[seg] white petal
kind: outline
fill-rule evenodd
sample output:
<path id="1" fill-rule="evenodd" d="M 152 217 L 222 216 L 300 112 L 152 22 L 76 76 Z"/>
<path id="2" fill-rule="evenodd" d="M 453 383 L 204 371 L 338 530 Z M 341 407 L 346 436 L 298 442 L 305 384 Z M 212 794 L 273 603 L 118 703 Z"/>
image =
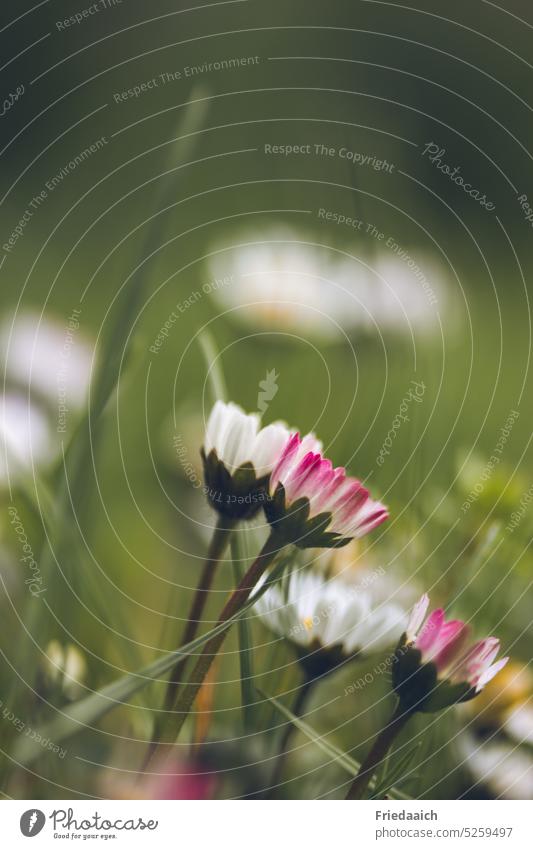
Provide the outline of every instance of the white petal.
<path id="1" fill-rule="evenodd" d="M 252 449 L 256 436 L 259 425 L 259 420 L 257 415 L 243 415 L 236 423 L 233 427 L 225 447 L 224 460 L 229 469 L 234 471 L 243 463 L 251 461 Z"/>
<path id="2" fill-rule="evenodd" d="M 504 657 L 491 665 L 480 675 L 476 687 L 476 692 L 480 692 L 497 674 L 507 663 L 509 659 L 508 657 Z"/>
<path id="3" fill-rule="evenodd" d="M 259 420 L 256 414 L 247 415 L 237 404 L 217 401 L 210 415 L 207 425 L 204 449 L 207 454 L 214 448 L 217 452 L 218 458 L 226 464 L 230 470 L 234 470 L 240 464 L 250 458 L 246 455 L 250 453 L 259 425 Z"/>
<path id="4" fill-rule="evenodd" d="M 204 445 L 204 449 L 207 455 L 214 449 L 219 455 L 223 435 L 225 430 L 228 418 L 230 415 L 229 405 L 221 401 L 217 401 L 214 406 L 210 414 L 207 424 Z"/>
<path id="5" fill-rule="evenodd" d="M 361 622 L 356 632 L 351 635 L 347 643 L 351 642 L 352 638 L 357 638 L 358 644 L 353 646 L 352 650 L 357 647 L 362 648 L 367 652 L 377 652 L 392 647 L 397 642 L 405 628 L 407 619 L 405 612 L 398 606 L 394 604 L 385 604 L 373 611 Z"/>
<path id="6" fill-rule="evenodd" d="M 430 601 L 428 595 L 424 594 L 414 606 L 411 613 L 407 626 L 406 632 L 408 640 L 411 641 L 415 639 L 424 621 Z"/>
<path id="7" fill-rule="evenodd" d="M 290 434 L 289 430 L 285 424 L 281 423 L 273 423 L 260 431 L 257 435 L 253 446 L 251 459 L 254 465 L 258 477 L 261 477 L 271 472 L 289 438 Z"/>

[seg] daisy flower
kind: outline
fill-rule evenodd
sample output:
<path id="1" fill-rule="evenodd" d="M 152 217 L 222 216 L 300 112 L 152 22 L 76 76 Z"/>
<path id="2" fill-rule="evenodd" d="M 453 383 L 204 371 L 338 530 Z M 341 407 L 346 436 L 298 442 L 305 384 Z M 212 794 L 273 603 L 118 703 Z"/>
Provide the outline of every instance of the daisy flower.
<path id="1" fill-rule="evenodd" d="M 372 500 L 368 491 L 356 478 L 347 476 L 344 467 L 334 468 L 331 462 L 321 455 L 322 444 L 311 434 L 301 439 L 297 432 L 290 436 L 272 472 L 269 484 L 269 498 L 265 503 L 265 511 L 272 528 L 288 541 L 301 548 L 320 547 L 334 547 L 347 544 L 351 539 L 363 536 L 388 518 L 388 511 L 381 503 Z"/>
<path id="2" fill-rule="evenodd" d="M 271 471 L 288 439 L 289 431 L 283 423 L 279 422 L 261 428 L 259 415 L 247 414 L 236 404 L 216 401 L 207 423 L 204 444 L 201 451 L 207 496 L 212 505 L 219 513 L 234 519 L 248 519 L 258 512 L 265 499 L 264 489 Z"/>
<path id="3" fill-rule="evenodd" d="M 361 589 L 338 576 L 329 578 L 322 572 L 311 569 L 300 569 L 291 573 L 287 585 L 275 585 L 258 600 L 254 608 L 261 620 L 269 629 L 293 643 L 297 649 L 300 662 L 311 678 L 328 671 L 349 657 L 370 654 L 393 646 L 405 627 L 407 617 L 402 608 L 393 602 L 378 599 L 375 593 Z"/>
<path id="4" fill-rule="evenodd" d="M 496 660 L 500 647 L 500 641 L 493 636 L 472 643 L 470 626 L 460 620 L 445 620 L 444 609 L 437 609 L 426 618 L 430 598 L 425 593 L 413 608 L 406 630 L 396 651 L 396 663 L 393 669 L 393 684 L 401 702 L 407 708 L 427 712 L 434 712 L 454 703 L 466 701 L 476 696 L 508 662 L 507 657 Z"/>

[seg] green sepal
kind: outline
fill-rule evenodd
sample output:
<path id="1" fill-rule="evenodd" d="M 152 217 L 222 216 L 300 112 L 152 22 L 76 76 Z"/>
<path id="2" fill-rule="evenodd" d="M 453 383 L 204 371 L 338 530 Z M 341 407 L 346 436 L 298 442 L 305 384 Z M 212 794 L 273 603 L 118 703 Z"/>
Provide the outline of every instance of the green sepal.
<path id="1" fill-rule="evenodd" d="M 312 548 L 326 548 L 341 547 L 349 543 L 350 539 L 333 532 L 327 532 L 326 528 L 330 525 L 332 518 L 332 512 L 324 512 L 310 518 L 310 503 L 307 497 L 299 498 L 287 508 L 284 484 L 278 483 L 274 494 L 265 501 L 264 507 L 267 518 L 272 527 L 288 544 L 292 544 L 301 549 Z"/>
<path id="2" fill-rule="evenodd" d="M 318 640 L 314 640 L 310 645 L 306 646 L 297 645 L 297 652 L 298 660 L 305 674 L 307 680 L 310 681 L 321 678 L 330 673 L 347 660 L 347 656 L 344 652 L 341 644 L 336 644 L 326 648 L 322 646 Z"/>
<path id="3" fill-rule="evenodd" d="M 401 642 L 394 655 L 395 662 L 392 668 L 392 681 L 395 692 L 406 709 L 419 711 L 423 709 L 424 703 L 436 686 L 437 680 L 436 667 L 432 664 L 421 664 L 421 653 L 418 649 Z"/>
<path id="4" fill-rule="evenodd" d="M 422 656 L 420 651 L 412 645 L 408 644 L 405 633 L 401 638 L 394 654 L 394 664 L 392 668 L 392 679 L 393 687 L 403 706 L 406 710 L 427 713 L 437 712 L 451 705 L 468 700 L 475 695 L 475 690 L 466 682 L 454 684 L 446 680 L 439 681 L 437 667 L 433 662 L 422 663 Z"/>
<path id="5" fill-rule="evenodd" d="M 475 690 L 469 684 L 465 682 L 454 684 L 447 681 L 437 682 L 436 687 L 422 707 L 422 712 L 427 713 L 437 712 L 451 705 L 467 700 L 475 695 Z"/>
<path id="6" fill-rule="evenodd" d="M 237 520 L 251 519 L 258 512 L 268 498 L 266 487 L 268 480 L 268 475 L 257 478 L 255 468 L 251 462 L 244 463 L 231 474 L 223 462 L 218 458 L 216 450 L 212 449 L 207 457 L 202 447 L 201 452 L 204 467 L 205 491 L 206 496 L 215 510 L 226 517 Z"/>

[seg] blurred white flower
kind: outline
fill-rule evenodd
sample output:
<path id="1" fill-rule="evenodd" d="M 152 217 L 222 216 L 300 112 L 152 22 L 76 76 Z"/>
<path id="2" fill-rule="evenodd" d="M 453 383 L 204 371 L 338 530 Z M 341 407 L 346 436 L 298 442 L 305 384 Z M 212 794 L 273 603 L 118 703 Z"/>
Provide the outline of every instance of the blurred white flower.
<path id="1" fill-rule="evenodd" d="M 371 264 L 374 272 L 371 295 L 368 300 L 368 311 L 378 326 L 384 329 L 391 328 L 409 332 L 410 328 L 414 330 L 433 329 L 438 328 L 437 313 L 445 308 L 447 293 L 443 283 L 443 273 L 432 260 L 425 257 L 418 264 L 409 257 L 407 261 L 400 259 L 397 255 L 387 253 L 383 250 L 376 255 Z"/>
<path id="2" fill-rule="evenodd" d="M 416 261 L 404 250 L 380 249 L 358 258 L 314 242 L 304 235 L 287 228 L 274 228 L 261 233 L 251 233 L 249 239 L 240 244 L 214 251 L 209 258 L 209 269 L 212 280 L 209 289 L 222 310 L 230 310 L 238 320 L 258 327 L 318 337 L 327 340 L 339 339 L 344 332 L 357 327 L 372 332 L 391 329 L 407 333 L 413 330 L 435 330 L 438 326 L 438 313 L 444 310 L 446 293 L 443 273 L 434 262 L 424 258 Z"/>
<path id="3" fill-rule="evenodd" d="M 58 456 L 61 440 L 68 431 L 67 425 L 71 411 L 77 412 L 83 404 L 88 391 L 92 359 L 92 349 L 79 334 L 79 312 L 74 311 L 63 325 L 28 312 L 4 322 L 0 329 L 0 361 L 2 365 L 3 386 L 7 388 L 0 398 L 0 484 L 9 478 L 14 481 L 29 469 L 50 463 Z"/>
<path id="4" fill-rule="evenodd" d="M 58 396 L 64 395 L 70 408 L 77 409 L 84 404 L 89 385 L 93 353 L 92 349 L 79 332 L 79 320 L 75 312 L 63 323 L 45 318 L 31 312 L 27 312 L 4 322 L 0 330 L 0 355 L 4 363 L 6 377 L 18 385 L 27 387 L 55 406 L 58 402 Z"/>
<path id="5" fill-rule="evenodd" d="M 31 469 L 32 465 L 38 465 L 46 463 L 53 453 L 50 423 L 44 413 L 38 406 L 30 403 L 27 397 L 11 392 L 0 397 L 0 483 L 10 478 L 14 480 Z"/>
<path id="6" fill-rule="evenodd" d="M 471 735 L 466 733 L 460 736 L 459 748 L 462 756 L 466 761 L 473 776 L 477 781 L 489 787 L 495 796 L 501 796 L 508 799 L 533 799 L 533 757 L 530 751 L 499 739 L 481 742 Z"/>
<path id="7" fill-rule="evenodd" d="M 507 735 L 519 743 L 533 745 L 533 705 L 530 700 L 517 705 L 509 711 L 504 722 L 503 728 Z"/>
<path id="8" fill-rule="evenodd" d="M 533 740 L 533 676 L 529 667 L 515 660 L 511 660 L 498 676 L 489 683 L 479 698 L 462 707 L 467 727 L 459 734 L 458 743 L 459 752 L 475 780 L 485 786 L 495 795 L 510 799 L 533 799 L 533 751 L 531 747 Z"/>

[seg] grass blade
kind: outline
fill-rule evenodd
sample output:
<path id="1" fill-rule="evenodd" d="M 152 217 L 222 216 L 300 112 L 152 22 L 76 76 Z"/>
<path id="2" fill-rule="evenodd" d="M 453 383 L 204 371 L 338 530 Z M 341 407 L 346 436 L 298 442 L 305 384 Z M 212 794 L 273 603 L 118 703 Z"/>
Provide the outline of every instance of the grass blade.
<path id="1" fill-rule="evenodd" d="M 262 697 L 267 700 L 287 719 L 325 754 L 341 766 L 350 776 L 355 777 L 359 770 L 360 764 L 336 746 L 328 741 L 303 720 L 295 715 L 294 713 L 274 697 L 268 696 L 261 691 L 258 691 Z"/>
<path id="2" fill-rule="evenodd" d="M 220 365 L 218 350 L 210 332 L 204 328 L 199 334 L 198 340 L 207 368 L 207 380 L 209 384 L 212 403 L 218 400 L 224 401 L 227 396 L 227 392 L 226 385 L 222 369 Z"/>
<path id="3" fill-rule="evenodd" d="M 351 777 L 355 777 L 359 771 L 360 767 L 360 763 L 344 752 L 339 748 L 330 742 L 325 740 L 323 736 L 316 731 L 306 722 L 294 714 L 276 698 L 267 695 L 261 691 L 258 691 L 264 699 L 268 700 L 275 708 L 312 742 L 333 761 L 343 768 Z M 392 798 L 406 800 L 410 798 L 405 794 L 394 788 L 389 788 L 389 792 Z M 375 783 L 374 779 L 370 785 L 371 789 Z"/>

